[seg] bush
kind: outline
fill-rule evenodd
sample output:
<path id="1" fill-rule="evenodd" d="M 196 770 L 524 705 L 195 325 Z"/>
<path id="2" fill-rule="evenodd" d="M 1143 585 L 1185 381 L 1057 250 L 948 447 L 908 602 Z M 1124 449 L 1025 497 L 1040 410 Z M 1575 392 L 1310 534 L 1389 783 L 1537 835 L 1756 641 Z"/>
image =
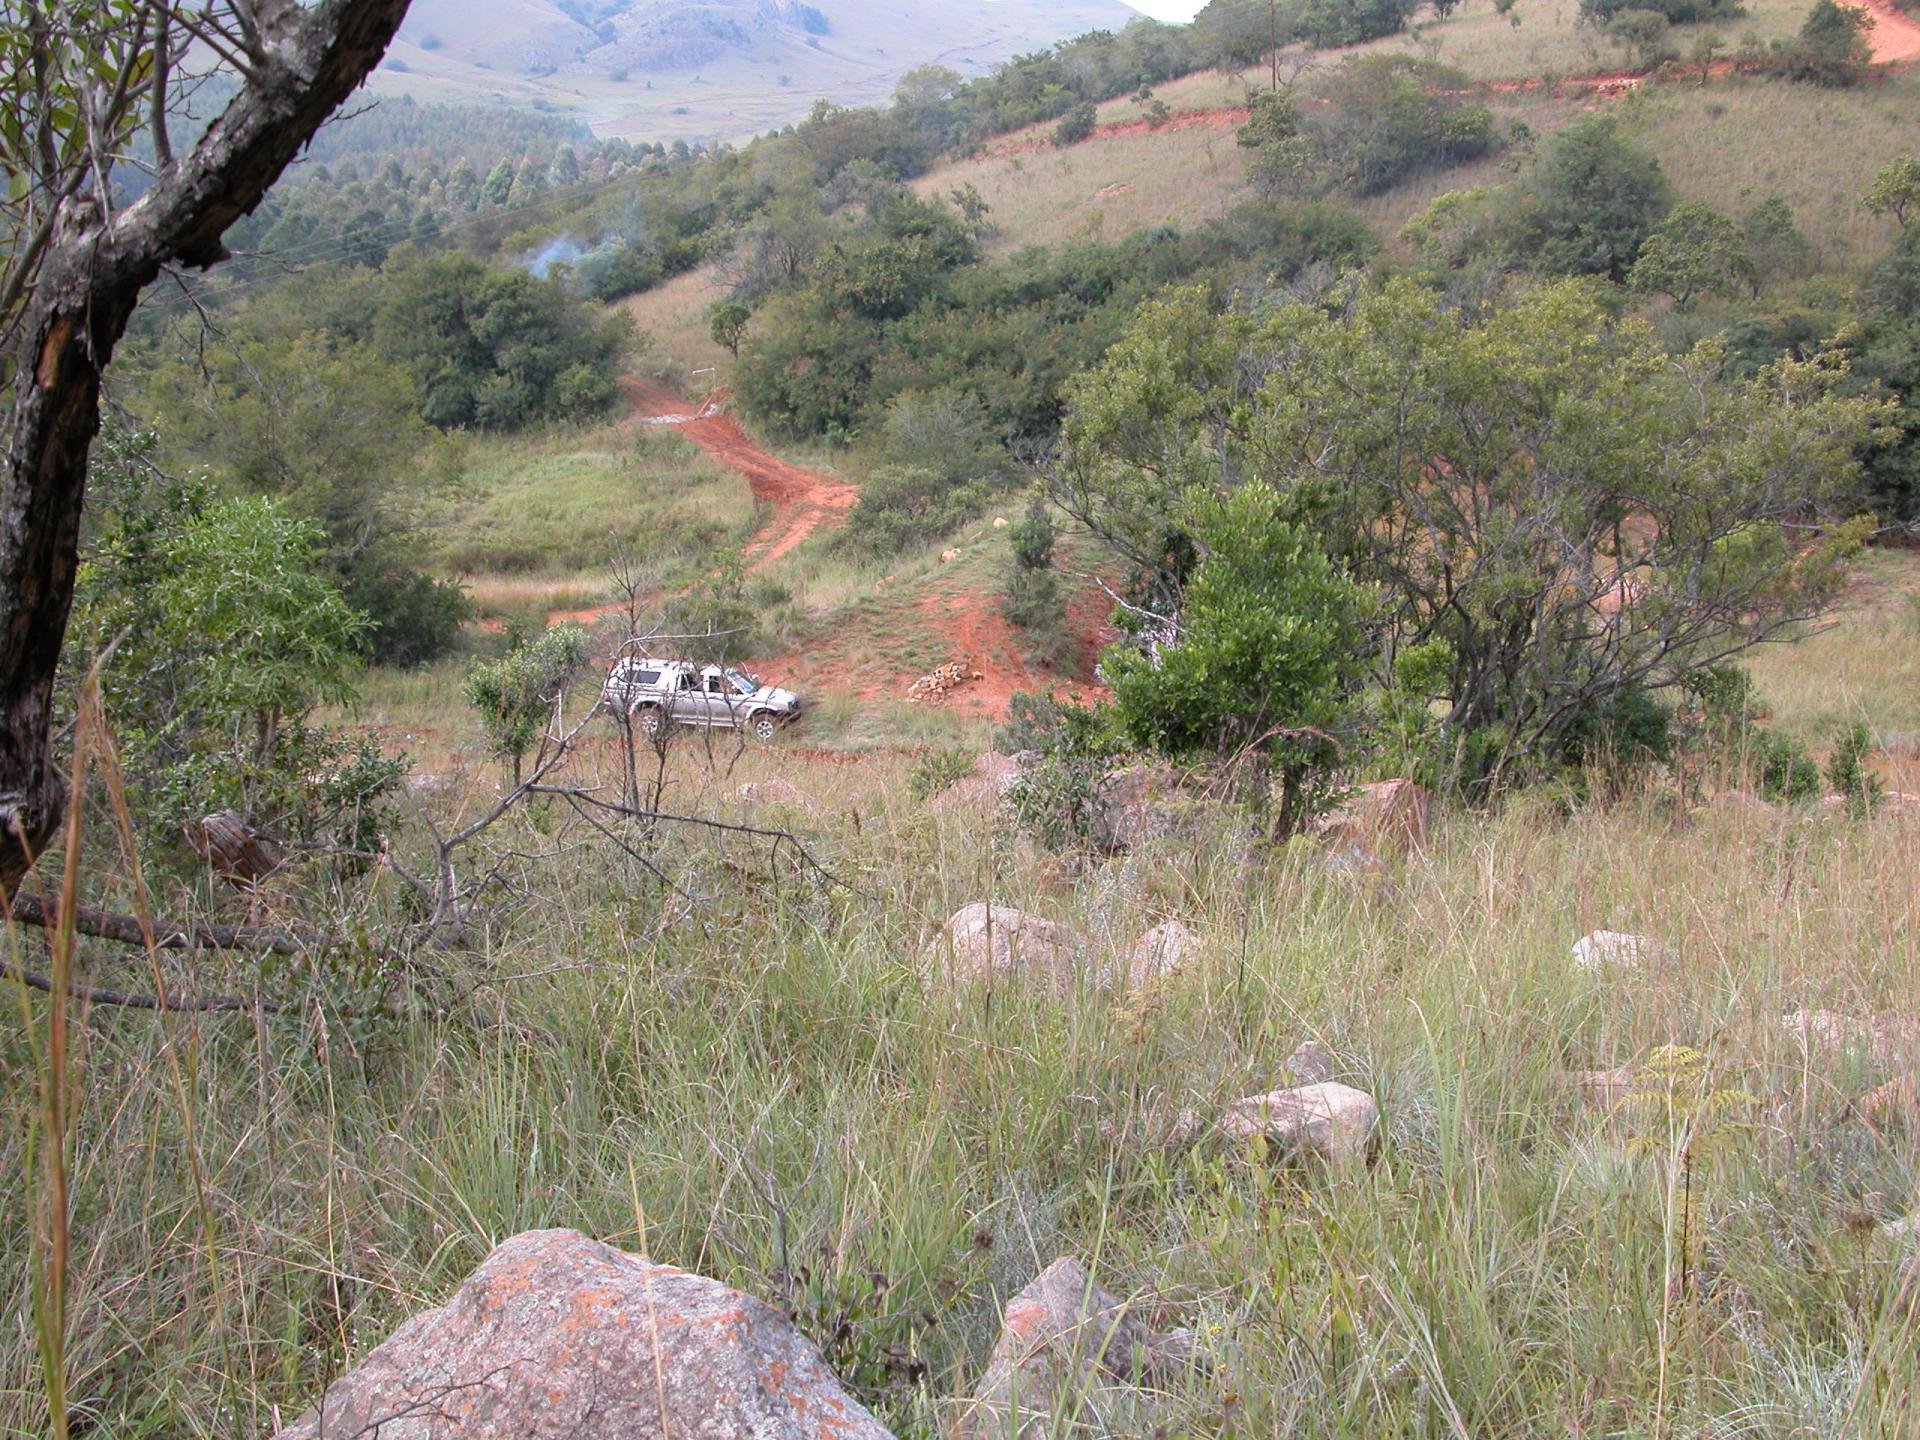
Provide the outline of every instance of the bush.
<path id="1" fill-rule="evenodd" d="M 1120 728 L 1135 744 L 1176 756 L 1208 756 L 1222 764 L 1258 757 L 1270 763 L 1282 790 L 1275 830 L 1285 836 L 1333 797 L 1329 772 L 1342 751 L 1337 734 L 1348 728 L 1348 708 L 1370 658 L 1361 622 L 1369 607 L 1368 596 L 1333 564 L 1312 532 L 1281 518 L 1280 495 L 1257 480 L 1200 509 L 1191 528 L 1204 556 L 1186 589 L 1180 615 L 1107 652 L 1102 661 Z"/>
<path id="2" fill-rule="evenodd" d="M 1516 186 L 1501 227 L 1509 253 L 1522 263 L 1552 275 L 1596 275 L 1623 281 L 1647 237 L 1672 205 L 1670 187 L 1657 159 L 1626 138 L 1612 116 L 1596 115 L 1573 122 L 1549 138 Z"/>
<path id="3" fill-rule="evenodd" d="M 549 725 L 557 702 L 590 654 L 587 632 L 578 624 L 566 624 L 544 632 L 539 638 L 519 644 L 502 659 L 477 665 L 462 688 L 467 701 L 479 712 L 492 752 L 511 761 L 515 782 L 519 780 L 523 756 Z"/>
<path id="4" fill-rule="evenodd" d="M 860 497 L 834 543 L 853 552 L 877 556 L 893 555 L 932 543 L 980 515 L 992 491 L 980 481 L 955 483 L 928 469 L 917 467 L 885 467 L 871 474 L 861 488 Z"/>
<path id="5" fill-rule="evenodd" d="M 1014 561 L 1008 573 L 1003 611 L 1009 621 L 1025 633 L 1032 649 L 1048 664 L 1058 658 L 1065 631 L 1058 579 L 1053 570 L 1055 531 L 1043 500 L 1037 496 L 1030 504 L 1023 518 L 1009 529 Z"/>
<path id="6" fill-rule="evenodd" d="M 1872 52 L 1866 33 L 1872 22 L 1865 10 L 1837 3 L 1833 0 L 1816 0 L 1797 36 L 1777 50 L 1775 67 L 1790 78 L 1829 87 L 1843 87 L 1859 83 L 1871 70 Z"/>
<path id="7" fill-rule="evenodd" d="M 1071 108 L 1060 120 L 1053 131 L 1052 138 L 1055 145 L 1064 148 L 1083 141 L 1092 135 L 1097 125 L 1097 112 L 1094 105 L 1084 102 Z"/>
<path id="8" fill-rule="evenodd" d="M 923 803 L 965 778 L 973 771 L 974 756 L 966 746 L 933 748 L 924 752 L 916 759 L 909 773 L 909 791 L 916 801 Z"/>
<path id="9" fill-rule="evenodd" d="M 1085 849 L 1095 844 L 1100 818 L 1099 783 L 1125 753 L 1125 747 L 1113 729 L 1108 712 L 1042 695 L 1019 693 L 1010 698 L 1009 721 L 994 737 L 997 749 L 1031 758 L 1006 796 L 1018 826 L 1047 850 Z"/>

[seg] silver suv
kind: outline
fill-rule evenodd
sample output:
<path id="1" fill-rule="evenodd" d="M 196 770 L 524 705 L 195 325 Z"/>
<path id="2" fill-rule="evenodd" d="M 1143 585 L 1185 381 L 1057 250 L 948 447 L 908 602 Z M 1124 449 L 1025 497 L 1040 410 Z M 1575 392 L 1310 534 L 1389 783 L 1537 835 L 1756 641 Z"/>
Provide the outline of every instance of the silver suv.
<path id="1" fill-rule="evenodd" d="M 700 666 L 687 662 L 628 656 L 617 661 L 603 686 L 603 702 L 610 712 L 631 714 L 649 736 L 658 736 L 668 722 L 711 728 L 743 728 L 765 741 L 800 714 L 801 702 L 793 692 L 766 686 L 748 672 L 734 667 Z"/>

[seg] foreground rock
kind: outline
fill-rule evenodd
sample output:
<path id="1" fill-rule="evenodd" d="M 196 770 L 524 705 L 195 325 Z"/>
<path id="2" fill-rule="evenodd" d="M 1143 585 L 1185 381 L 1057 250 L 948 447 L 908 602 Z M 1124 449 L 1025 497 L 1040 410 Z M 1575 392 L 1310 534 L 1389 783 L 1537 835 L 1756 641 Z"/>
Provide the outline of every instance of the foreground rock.
<path id="1" fill-rule="evenodd" d="M 1005 1306 L 1002 1332 L 972 1397 L 965 1402 L 950 1432 L 952 1440 L 1036 1440 L 1053 1434 L 1056 1416 L 1068 1423 L 1057 1434 L 1127 1435 L 1152 1433 L 1150 1428 L 1133 1428 L 1133 1412 L 1147 1399 L 1146 1388 L 1175 1379 L 1192 1365 L 1192 1338 L 1185 1332 L 1154 1333 L 1119 1300 L 1098 1286 L 1076 1260 L 1057 1260 Z"/>
<path id="2" fill-rule="evenodd" d="M 328 1389 L 321 1403 L 280 1432 L 281 1440 L 342 1440 L 355 1436 L 400 1440 L 652 1440 L 668 1435 L 706 1440 L 892 1440 L 888 1433 L 842 1388 L 810 1343 L 773 1309 L 717 1282 L 640 1259 L 565 1229 L 516 1235 L 494 1251 L 444 1308 L 416 1315 Z"/>
<path id="3" fill-rule="evenodd" d="M 956 912 L 928 947 L 928 960 L 961 978 L 980 979 L 1002 971 L 1043 971 L 1057 980 L 1067 974 L 1075 956 L 1085 947 L 1078 936 L 1066 926 L 1011 907 L 975 901 Z"/>
<path id="4" fill-rule="evenodd" d="M 1670 947 L 1652 938 L 1621 932 L 1599 930 L 1582 937 L 1572 948 L 1572 958 L 1576 967 L 1585 970 L 1615 969 L 1636 970 L 1647 964 L 1673 959 L 1676 952 Z"/>
<path id="5" fill-rule="evenodd" d="M 1279 1151 L 1297 1155 L 1315 1155 L 1334 1162 L 1348 1162 L 1365 1158 L 1378 1122 L 1378 1108 L 1373 1098 L 1365 1092 L 1331 1080 L 1280 1089 L 1232 1103 L 1215 1126 L 1219 1133 L 1241 1144 L 1261 1136 Z"/>

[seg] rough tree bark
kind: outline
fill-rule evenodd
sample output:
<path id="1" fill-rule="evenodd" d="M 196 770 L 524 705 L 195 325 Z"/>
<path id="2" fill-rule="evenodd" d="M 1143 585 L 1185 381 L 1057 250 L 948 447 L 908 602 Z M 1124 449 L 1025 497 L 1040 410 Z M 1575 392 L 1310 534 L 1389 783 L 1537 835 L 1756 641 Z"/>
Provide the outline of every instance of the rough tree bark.
<path id="1" fill-rule="evenodd" d="M 60 820 L 65 798 L 51 748 L 53 683 L 72 604 L 89 447 L 98 429 L 101 375 L 144 290 L 170 264 L 206 269 L 226 257 L 221 238 L 234 222 L 251 211 L 301 148 L 379 62 L 408 9 L 408 0 L 323 0 L 307 9 L 291 3 L 249 6 L 259 42 L 239 92 L 198 143 L 163 166 L 146 195 L 116 213 L 104 213 L 97 198 L 83 190 L 63 205 L 11 343 L 12 386 L 4 475 L 0 475 L 0 897 L 9 897 Z"/>

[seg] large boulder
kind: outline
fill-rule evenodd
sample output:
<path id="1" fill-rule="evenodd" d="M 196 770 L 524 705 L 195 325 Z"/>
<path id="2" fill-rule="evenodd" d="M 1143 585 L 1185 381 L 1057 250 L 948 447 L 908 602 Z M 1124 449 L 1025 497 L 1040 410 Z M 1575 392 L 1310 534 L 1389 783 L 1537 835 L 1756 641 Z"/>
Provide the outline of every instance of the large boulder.
<path id="1" fill-rule="evenodd" d="M 1365 1158 L 1378 1120 L 1378 1106 L 1367 1092 L 1337 1082 L 1325 1081 L 1275 1090 L 1232 1103 L 1216 1124 L 1219 1134 L 1242 1144 L 1260 1136 L 1279 1151 L 1295 1155 L 1314 1155 L 1331 1161 L 1344 1162 Z"/>
<path id="2" fill-rule="evenodd" d="M 384 1440 L 651 1440 L 670 1435 L 693 1440 L 891 1440 L 890 1436 L 829 1372 L 814 1347 L 772 1308 L 718 1282 L 624 1253 L 567 1229 L 518 1234 L 495 1250 L 443 1308 L 416 1315 L 327 1389 L 320 1403 L 279 1432 L 280 1440 L 323 1440 L 376 1434 Z"/>
<path id="3" fill-rule="evenodd" d="M 1042 973 L 1055 980 L 1064 979 L 1085 943 L 1068 927 L 1012 907 L 975 901 L 957 911 L 927 947 L 927 959 L 937 967 L 950 967 L 955 977 L 976 979 L 1011 971 Z"/>
<path id="4" fill-rule="evenodd" d="M 1121 1301 L 1097 1285 L 1078 1261 L 1061 1257 L 1005 1306 L 1002 1331 L 973 1395 L 963 1403 L 950 1432 L 951 1440 L 1036 1440 L 1054 1433 L 1050 1426 L 1056 1417 L 1066 1417 L 1073 1435 L 1133 1435 L 1129 1416 L 1146 1398 L 1146 1387 L 1164 1384 L 1185 1372 L 1192 1364 L 1192 1341 L 1188 1332 L 1155 1333 Z"/>

